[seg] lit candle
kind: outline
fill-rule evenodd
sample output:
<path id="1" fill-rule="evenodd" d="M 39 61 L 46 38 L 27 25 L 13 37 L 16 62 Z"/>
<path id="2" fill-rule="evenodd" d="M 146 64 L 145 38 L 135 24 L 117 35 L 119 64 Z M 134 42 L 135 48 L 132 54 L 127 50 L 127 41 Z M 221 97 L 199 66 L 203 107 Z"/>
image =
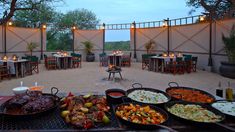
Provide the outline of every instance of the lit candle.
<path id="1" fill-rule="evenodd" d="M 13 60 L 16 61 L 17 57 L 16 59 L 16 56 L 13 56 Z"/>
<path id="2" fill-rule="evenodd" d="M 180 53 L 178 53 L 178 57 L 182 57 L 182 54 Z"/>
<path id="3" fill-rule="evenodd" d="M 3 60 L 7 60 L 9 58 L 5 55 L 3 58 Z"/>
<path id="4" fill-rule="evenodd" d="M 163 57 L 167 57 L 167 54 L 165 53 L 163 53 Z"/>

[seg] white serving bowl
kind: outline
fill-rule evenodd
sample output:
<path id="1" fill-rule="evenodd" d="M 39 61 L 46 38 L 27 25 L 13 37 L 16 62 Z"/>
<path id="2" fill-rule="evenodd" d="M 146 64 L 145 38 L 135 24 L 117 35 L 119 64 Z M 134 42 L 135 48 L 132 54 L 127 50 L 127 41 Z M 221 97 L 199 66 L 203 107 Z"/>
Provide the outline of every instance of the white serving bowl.
<path id="1" fill-rule="evenodd" d="M 12 89 L 14 94 L 21 94 L 26 93 L 26 91 L 30 88 L 26 87 L 17 87 Z"/>

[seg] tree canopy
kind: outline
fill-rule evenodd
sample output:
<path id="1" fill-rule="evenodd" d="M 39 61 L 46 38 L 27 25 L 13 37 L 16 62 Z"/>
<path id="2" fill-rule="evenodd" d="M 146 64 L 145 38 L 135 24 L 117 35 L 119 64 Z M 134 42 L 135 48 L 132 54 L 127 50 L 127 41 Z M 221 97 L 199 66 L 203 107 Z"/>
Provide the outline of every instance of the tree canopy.
<path id="1" fill-rule="evenodd" d="M 192 7 L 192 11 L 191 9 L 190 14 L 196 10 L 197 9 L 202 7 L 205 11 L 206 12 L 210 13 L 211 17 L 215 19 L 226 16 L 228 16 L 230 17 L 234 15 L 234 9 L 235 0 L 188 0 L 186 1 L 187 5 L 187 6 Z"/>
<path id="2" fill-rule="evenodd" d="M 58 24 L 60 24 L 57 26 L 62 27 L 71 27 L 75 25 L 78 26 L 79 29 L 94 29 L 99 22 L 99 21 L 96 16 L 96 14 L 86 9 L 75 9 L 77 10 L 66 12 L 68 13 L 64 14 Z"/>
<path id="3" fill-rule="evenodd" d="M 50 5 L 51 3 L 60 2 L 63 0 L 0 0 L 0 24 L 3 24 L 10 20 L 15 14 L 15 12 L 20 11 L 30 11 L 28 10 L 34 11 L 38 10 L 41 4 L 45 4 Z"/>

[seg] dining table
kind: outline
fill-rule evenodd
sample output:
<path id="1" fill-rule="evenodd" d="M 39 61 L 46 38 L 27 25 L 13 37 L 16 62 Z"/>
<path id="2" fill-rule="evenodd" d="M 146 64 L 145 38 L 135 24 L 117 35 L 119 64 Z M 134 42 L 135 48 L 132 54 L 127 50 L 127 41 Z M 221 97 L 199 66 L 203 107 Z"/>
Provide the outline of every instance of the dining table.
<path id="1" fill-rule="evenodd" d="M 68 55 L 54 54 L 52 55 L 56 58 L 57 66 L 59 69 L 65 69 L 73 67 L 72 66 L 72 56 Z"/>
<path id="2" fill-rule="evenodd" d="M 12 96 L 0 96 L 0 131 L 55 131 L 88 131 L 86 129 L 82 128 L 78 128 L 67 123 L 64 120 L 61 116 L 61 109 L 58 107 L 54 109 L 54 110 L 39 116 L 25 117 L 15 118 L 11 116 L 11 117 L 6 116 L 1 114 L 3 112 L 3 108 L 1 107 L 3 103 L 12 98 Z M 165 126 L 175 130 L 176 131 L 188 131 L 192 132 L 205 131 L 211 131 L 216 132 L 227 131 L 229 130 L 216 124 L 202 125 L 195 124 L 191 122 L 186 122 L 178 119 L 171 116 L 170 115 L 168 121 L 163 125 Z M 110 121 L 108 124 L 104 125 L 97 125 L 93 128 L 89 129 L 91 131 L 140 131 L 140 129 L 137 129 L 124 124 L 115 116 L 115 112 L 114 110 L 116 106 L 114 104 L 110 106 L 110 112 L 109 117 Z M 235 131 L 235 123 L 233 118 L 226 118 L 225 120 L 221 122 L 222 125 L 230 127 L 230 129 L 234 129 Z M 163 128 L 158 128 L 160 129 L 155 129 L 152 131 L 158 132 L 167 131 L 167 130 Z M 62 98 L 63 97 L 68 94 L 64 93 L 59 93 L 58 96 Z M 101 94 L 100 94 L 99 96 L 106 96 Z"/>
<path id="3" fill-rule="evenodd" d="M 150 59 L 150 66 L 149 70 L 151 71 L 160 72 L 164 72 L 164 67 L 167 62 L 174 61 L 176 60 L 176 57 L 164 56 L 151 56 Z"/>
<path id="4" fill-rule="evenodd" d="M 121 54 L 108 54 L 109 62 L 108 60 L 110 66 L 111 65 L 122 67 L 121 66 L 121 59 L 123 55 L 123 53 L 119 53 Z"/>
<path id="5" fill-rule="evenodd" d="M 26 59 L 21 59 L 13 60 L 9 59 L 7 60 L 0 60 L 0 64 L 5 65 L 10 69 L 10 73 L 16 75 L 16 78 L 20 77 L 18 76 L 24 77 L 27 72 L 28 70 L 29 72 L 30 65 L 28 60 Z"/>

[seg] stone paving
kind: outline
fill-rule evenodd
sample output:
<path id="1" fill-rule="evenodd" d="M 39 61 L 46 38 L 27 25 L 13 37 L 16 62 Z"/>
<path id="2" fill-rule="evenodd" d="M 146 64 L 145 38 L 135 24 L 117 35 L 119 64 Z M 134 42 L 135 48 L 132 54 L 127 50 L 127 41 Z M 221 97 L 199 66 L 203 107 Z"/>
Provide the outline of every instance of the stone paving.
<path id="1" fill-rule="evenodd" d="M 221 81 L 222 83 L 222 87 L 225 88 L 227 87 L 227 82 L 230 81 L 235 93 L 235 79 L 230 79 L 223 77 L 218 74 L 199 70 L 190 74 L 186 73 L 181 75 L 176 75 L 161 73 L 152 72 L 145 70 L 141 70 L 141 63 L 133 63 L 130 68 L 122 68 L 122 72 L 123 80 L 118 79 L 119 75 L 116 75 L 117 78 L 115 80 L 107 81 L 108 75 L 106 71 L 107 67 L 99 67 L 99 62 L 92 62 L 88 63 L 83 61 L 82 68 L 71 69 L 63 70 L 46 70 L 43 64 L 40 64 L 40 70 L 39 74 L 34 73 L 33 75 L 27 76 L 23 78 L 14 79 L 8 80 L 4 80 L 0 82 L 0 95 L 11 95 L 14 87 L 20 86 L 20 81 L 23 81 L 25 86 L 33 86 L 35 81 L 37 81 L 39 85 L 44 85 L 44 92 L 50 92 L 50 87 L 58 87 L 61 93 L 65 93 L 71 92 L 78 93 L 88 93 L 90 92 L 102 94 L 106 89 L 113 88 L 120 88 L 126 90 L 131 88 L 132 84 L 136 82 L 143 84 L 144 87 L 150 87 L 162 90 L 164 91 L 168 86 L 168 83 L 173 81 L 178 83 L 179 85 L 184 86 L 199 88 L 209 92 L 215 95 L 215 90 L 218 86 L 218 82 Z"/>

